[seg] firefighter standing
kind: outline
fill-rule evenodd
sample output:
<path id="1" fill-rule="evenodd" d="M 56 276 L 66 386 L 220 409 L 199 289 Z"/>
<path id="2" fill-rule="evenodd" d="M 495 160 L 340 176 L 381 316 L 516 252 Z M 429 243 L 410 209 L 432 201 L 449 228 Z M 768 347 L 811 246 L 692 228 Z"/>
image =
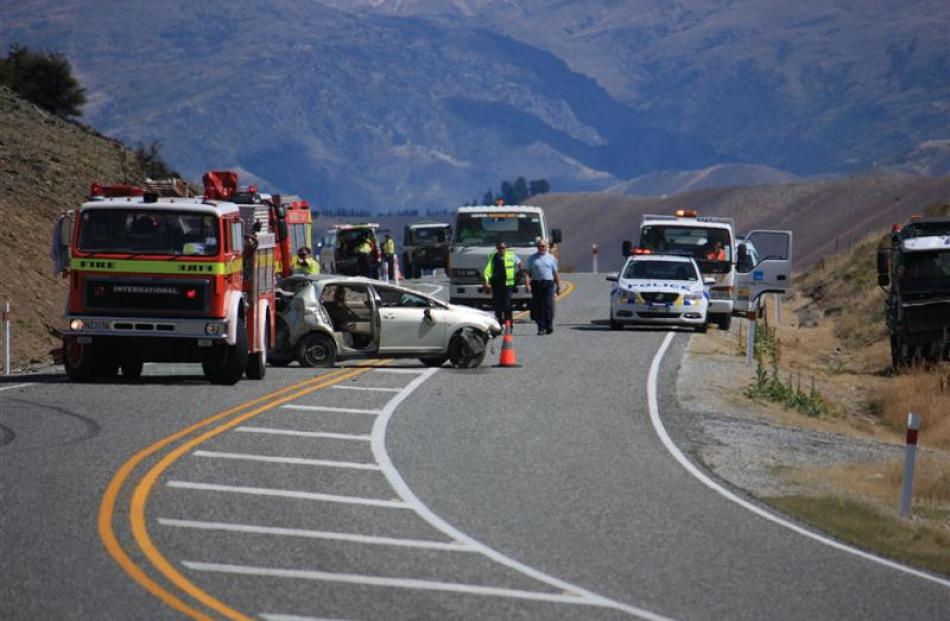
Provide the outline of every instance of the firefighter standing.
<path id="1" fill-rule="evenodd" d="M 494 311 L 499 322 L 504 326 L 506 321 L 511 321 L 513 317 L 512 306 L 512 293 L 516 283 L 516 278 L 519 273 L 523 273 L 523 265 L 521 260 L 514 252 L 507 250 L 505 242 L 499 241 L 496 246 L 496 252 L 489 255 L 483 274 L 484 288 L 492 294 Z M 524 279 L 525 288 L 530 288 L 525 274 Z"/>
<path id="2" fill-rule="evenodd" d="M 386 264 L 387 280 L 394 281 L 396 280 L 395 273 L 395 243 L 390 234 L 386 234 L 383 246 L 383 257 Z"/>

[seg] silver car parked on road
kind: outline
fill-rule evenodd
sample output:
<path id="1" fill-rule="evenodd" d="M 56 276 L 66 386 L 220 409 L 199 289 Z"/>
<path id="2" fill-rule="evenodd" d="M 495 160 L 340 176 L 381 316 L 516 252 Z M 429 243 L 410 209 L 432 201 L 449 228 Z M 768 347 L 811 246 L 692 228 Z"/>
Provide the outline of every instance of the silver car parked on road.
<path id="1" fill-rule="evenodd" d="M 332 275 L 296 275 L 282 280 L 277 290 L 278 318 L 275 342 L 267 355 L 271 364 L 282 366 L 296 360 L 303 366 L 316 367 L 332 366 L 337 359 L 374 357 L 383 358 L 417 358 L 428 366 L 440 366 L 447 361 L 459 368 L 477 367 L 483 361 L 489 341 L 501 333 L 500 325 L 492 314 L 469 307 L 449 304 L 420 292 L 370 279 Z"/>

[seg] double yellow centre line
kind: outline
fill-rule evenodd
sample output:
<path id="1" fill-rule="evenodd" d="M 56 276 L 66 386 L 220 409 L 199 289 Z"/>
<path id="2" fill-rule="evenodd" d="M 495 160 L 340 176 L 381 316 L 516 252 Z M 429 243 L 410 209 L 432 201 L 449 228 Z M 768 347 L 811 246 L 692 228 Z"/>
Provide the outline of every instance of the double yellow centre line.
<path id="1" fill-rule="evenodd" d="M 340 369 L 277 390 L 255 399 L 213 415 L 164 438 L 138 452 L 123 464 L 109 483 L 101 503 L 98 518 L 98 532 L 107 551 L 125 572 L 148 591 L 173 608 L 195 619 L 212 621 L 213 617 L 197 609 L 154 579 L 132 560 L 117 538 L 114 528 L 118 500 L 122 490 L 133 487 L 128 518 L 134 539 L 149 563 L 173 585 L 199 602 L 230 619 L 252 621 L 249 617 L 227 606 L 198 588 L 173 567 L 152 542 L 147 529 L 145 514 L 149 494 L 159 478 L 175 461 L 198 445 L 225 432 L 262 413 L 311 393 L 359 376 L 378 366 L 388 364 L 390 360 L 378 360 L 362 366 Z M 146 461 L 171 446 L 175 446 L 156 463 L 136 482 L 130 480 L 136 469 Z"/>

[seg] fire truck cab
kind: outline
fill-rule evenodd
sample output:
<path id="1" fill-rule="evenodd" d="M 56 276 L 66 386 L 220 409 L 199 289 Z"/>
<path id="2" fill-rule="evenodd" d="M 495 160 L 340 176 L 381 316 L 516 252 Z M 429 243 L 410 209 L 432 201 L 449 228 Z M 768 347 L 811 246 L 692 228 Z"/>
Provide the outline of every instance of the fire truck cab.
<path id="1" fill-rule="evenodd" d="M 275 251 L 286 234 L 285 210 L 268 204 L 237 205 L 231 200 L 237 188 L 237 175 L 229 172 L 206 173 L 204 197 L 173 196 L 132 186 L 92 186 L 92 198 L 76 211 L 70 246 L 69 296 L 64 334 L 64 366 L 71 381 L 85 381 L 122 375 L 133 380 L 141 374 L 143 362 L 201 362 L 205 377 L 213 383 L 234 384 L 244 375 L 252 379 L 262 379 L 266 371 L 266 354 L 274 332 Z"/>

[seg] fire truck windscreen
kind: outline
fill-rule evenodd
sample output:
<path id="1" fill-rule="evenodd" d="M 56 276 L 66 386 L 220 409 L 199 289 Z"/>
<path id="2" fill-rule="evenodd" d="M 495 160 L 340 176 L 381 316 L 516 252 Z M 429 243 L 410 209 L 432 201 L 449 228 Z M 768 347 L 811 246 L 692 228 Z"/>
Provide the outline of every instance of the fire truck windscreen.
<path id="1" fill-rule="evenodd" d="M 538 240 L 544 238 L 539 216 L 535 213 L 493 213 L 461 213 L 457 215 L 455 244 L 466 246 L 493 246 L 503 240 L 508 247 L 518 247 L 533 246 Z"/>
<path id="2" fill-rule="evenodd" d="M 182 256 L 213 256 L 218 254 L 219 248 L 218 222 L 216 217 L 202 213 L 175 212 L 141 209 L 102 209 L 86 211 L 81 215 L 78 249 L 83 252 L 100 253 L 127 253 Z"/>

